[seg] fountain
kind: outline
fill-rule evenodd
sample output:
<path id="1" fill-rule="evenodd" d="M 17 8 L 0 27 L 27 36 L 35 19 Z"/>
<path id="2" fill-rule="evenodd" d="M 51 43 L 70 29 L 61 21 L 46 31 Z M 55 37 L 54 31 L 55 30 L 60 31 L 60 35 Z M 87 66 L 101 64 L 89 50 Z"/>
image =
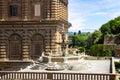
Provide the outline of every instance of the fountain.
<path id="1" fill-rule="evenodd" d="M 77 56 L 71 57 L 73 56 L 67 56 L 66 53 L 67 52 L 66 49 L 68 44 L 69 43 L 64 40 L 66 40 L 65 37 L 66 39 L 65 34 L 65 32 L 64 23 L 60 31 L 60 33 L 62 37 L 62 42 L 58 43 L 55 43 L 61 45 L 61 51 L 59 51 L 63 54 L 58 56 L 53 56 L 52 49 L 48 54 L 47 56 L 46 53 L 43 52 L 39 59 L 35 61 L 33 61 L 31 65 L 35 68 L 38 67 L 36 68 L 40 68 L 40 66 L 39 66 L 43 60 L 44 58 L 48 59 L 47 65 L 46 63 L 44 67 L 46 67 L 43 69 L 51 71 L 57 71 L 64 70 L 68 68 L 69 60 L 74 60 L 75 59 L 79 60 L 80 58 L 79 57 L 81 56 Z"/>
<path id="2" fill-rule="evenodd" d="M 72 60 L 72 59 L 79 59 L 80 56 L 77 55 L 77 56 L 72 57 L 72 56 L 69 56 L 67 54 L 68 51 L 66 50 L 69 43 L 66 41 L 66 37 L 65 36 L 66 34 L 65 33 L 67 32 L 65 31 L 64 24 L 62 25 L 62 27 L 59 32 L 60 32 L 61 35 L 62 36 L 61 38 L 62 38 L 62 42 L 57 42 L 55 44 L 57 44 L 61 46 L 61 49 L 60 49 L 61 51 L 58 53 L 62 55 L 57 55 L 57 56 L 54 55 L 53 57 L 52 49 L 51 52 L 49 53 L 49 56 L 46 56 L 48 58 L 48 62 L 52 62 L 53 61 L 54 62 L 55 61 L 55 62 L 62 62 L 62 63 L 67 63 L 69 60 Z M 61 54 L 62 53 L 62 54 Z"/>
<path id="3" fill-rule="evenodd" d="M 69 43 L 65 41 L 65 33 L 64 24 L 60 32 L 60 33 L 62 36 L 62 42 L 58 43 L 55 43 L 61 45 L 61 48 L 62 56 L 58 55 L 60 56 L 53 56 L 52 49 L 49 53 L 49 57 L 47 54 L 46 56 L 44 52 L 43 52 L 39 59 L 35 61 L 32 61 L 32 64 L 27 67 L 25 68 L 27 69 L 21 69 L 24 70 L 31 70 L 29 69 L 36 70 L 40 70 L 55 71 L 68 70 L 75 69 L 72 67 L 74 66 L 69 64 L 70 60 L 74 60 L 73 61 L 77 60 L 78 63 L 78 60 L 81 64 L 80 60 L 82 56 L 81 55 L 73 56 L 67 56 L 66 53 L 66 49 L 68 44 Z M 49 60 L 48 61 L 47 63 L 42 63 L 42 62 L 45 57 Z M 78 69 L 78 67 L 76 66 L 74 67 Z"/>
<path id="4" fill-rule="evenodd" d="M 62 53 L 62 58 L 61 56 L 59 57 L 52 57 L 52 50 L 48 58 L 48 62 L 46 70 L 52 71 L 56 71 L 65 70 L 64 64 L 67 63 L 66 52 L 66 48 L 68 44 L 69 43 L 65 42 L 65 34 L 64 23 L 62 29 L 60 33 L 62 36 L 62 42 L 60 43 L 55 43 L 61 45 Z M 51 59 L 56 59 L 54 58 L 58 59 L 62 59 L 64 56 L 63 63 L 59 63 L 55 61 L 56 62 L 52 62 Z"/>
<path id="5" fill-rule="evenodd" d="M 60 33 L 62 37 L 62 42 L 58 43 L 55 43 L 61 45 L 61 48 L 62 56 L 53 56 L 52 51 L 51 49 L 51 53 L 50 51 L 49 56 L 47 56 L 48 60 L 48 62 L 47 66 L 45 70 L 53 71 L 57 71 L 64 70 L 69 66 L 68 65 L 70 59 L 73 60 L 77 59 L 79 61 L 81 58 L 81 56 L 77 56 L 71 57 L 73 56 L 67 56 L 66 53 L 66 49 L 68 44 L 69 43 L 64 40 L 66 40 L 65 37 L 66 39 L 65 34 L 65 32 L 64 23 L 60 32 Z M 59 52 L 59 54 L 60 54 L 60 53 Z M 67 64 L 67 67 L 66 66 Z"/>

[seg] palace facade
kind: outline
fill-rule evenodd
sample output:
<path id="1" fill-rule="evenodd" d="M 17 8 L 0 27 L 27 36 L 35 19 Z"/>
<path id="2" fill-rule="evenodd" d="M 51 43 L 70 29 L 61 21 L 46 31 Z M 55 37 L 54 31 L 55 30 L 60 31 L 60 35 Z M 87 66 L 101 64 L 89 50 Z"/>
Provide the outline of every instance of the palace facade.
<path id="1" fill-rule="evenodd" d="M 58 43 L 62 41 L 61 36 L 61 30 L 63 23 L 66 35 L 66 41 L 68 40 L 67 37 L 68 37 L 67 32 L 68 34 L 68 28 L 70 27 L 70 23 L 68 23 L 68 0 L 0 0 L 0 61 L 27 61 L 34 60 L 40 57 L 42 53 L 42 52 L 46 52 L 46 53 L 51 51 L 51 49 L 54 54 L 59 54 L 61 50 L 61 46 L 55 43 Z"/>

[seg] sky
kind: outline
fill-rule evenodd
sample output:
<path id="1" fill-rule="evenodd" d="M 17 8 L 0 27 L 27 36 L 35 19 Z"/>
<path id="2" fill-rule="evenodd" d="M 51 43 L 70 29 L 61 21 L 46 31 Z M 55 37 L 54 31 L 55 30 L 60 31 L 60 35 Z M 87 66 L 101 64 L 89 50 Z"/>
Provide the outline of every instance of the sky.
<path id="1" fill-rule="evenodd" d="M 68 0 L 69 2 L 69 9 L 68 13 L 69 17 L 69 21 L 72 25 L 73 26 L 69 28 L 70 33 L 71 31 L 74 32 L 79 32 L 77 31 L 81 30 L 81 32 L 92 32 L 96 30 L 100 30 L 99 29 L 102 25 L 106 23 L 112 19 L 117 18 L 115 17 L 120 16 L 120 0 Z"/>

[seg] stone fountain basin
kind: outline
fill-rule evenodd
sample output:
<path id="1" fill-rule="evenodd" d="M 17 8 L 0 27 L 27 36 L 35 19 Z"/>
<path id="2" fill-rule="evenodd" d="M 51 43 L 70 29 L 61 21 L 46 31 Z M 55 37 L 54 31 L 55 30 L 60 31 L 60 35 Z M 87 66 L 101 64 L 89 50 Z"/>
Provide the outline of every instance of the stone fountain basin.
<path id="1" fill-rule="evenodd" d="M 58 71 L 65 70 L 64 64 L 62 64 L 55 62 L 51 62 L 53 63 L 48 63 L 46 68 L 45 69 L 45 70 L 52 71 Z"/>
<path id="2" fill-rule="evenodd" d="M 48 63 L 50 58 L 51 60 L 51 62 L 62 62 L 63 63 L 67 61 L 67 62 L 76 61 L 77 61 L 83 57 L 79 56 L 71 56 L 59 57 L 55 56 L 54 58 L 54 56 L 48 57 L 50 56 L 45 56 L 43 57 L 46 63 L 46 60 Z"/>

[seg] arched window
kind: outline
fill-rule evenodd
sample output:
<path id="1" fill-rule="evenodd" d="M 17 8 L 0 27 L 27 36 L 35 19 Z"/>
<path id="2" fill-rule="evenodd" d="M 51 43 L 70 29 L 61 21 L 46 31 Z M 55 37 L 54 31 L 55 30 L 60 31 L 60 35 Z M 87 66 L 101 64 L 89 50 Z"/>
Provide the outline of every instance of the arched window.
<path id="1" fill-rule="evenodd" d="M 13 34 L 9 39 L 9 59 L 12 60 L 21 60 L 22 58 L 22 47 L 21 49 L 22 46 L 21 42 L 22 44 L 21 40 L 22 41 L 20 36 L 16 34 Z"/>
<path id="2" fill-rule="evenodd" d="M 39 58 L 44 50 L 44 44 L 43 37 L 41 35 L 37 34 L 33 36 L 32 39 L 32 48 L 31 46 L 32 50 L 31 53 L 31 57 L 32 59 L 36 59 Z"/>

